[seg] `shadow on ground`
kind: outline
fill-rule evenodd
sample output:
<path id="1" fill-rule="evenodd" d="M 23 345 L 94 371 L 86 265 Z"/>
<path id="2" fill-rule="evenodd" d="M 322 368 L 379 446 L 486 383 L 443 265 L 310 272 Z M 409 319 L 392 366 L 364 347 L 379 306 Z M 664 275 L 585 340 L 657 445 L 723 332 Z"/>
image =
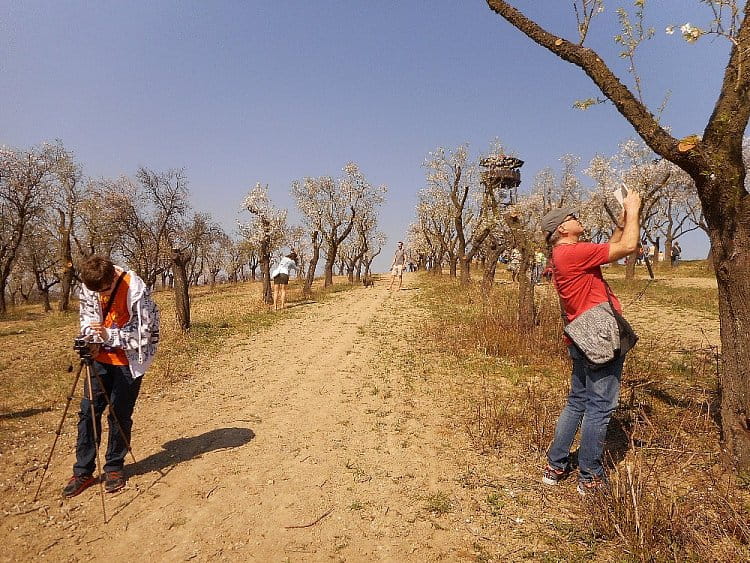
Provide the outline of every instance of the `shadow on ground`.
<path id="1" fill-rule="evenodd" d="M 132 476 L 161 470 L 198 457 L 209 452 L 224 449 L 239 447 L 248 443 L 255 437 L 255 433 L 249 428 L 219 428 L 194 437 L 181 438 L 167 442 L 162 446 L 163 450 L 133 464 L 127 466 L 127 473 Z"/>
<path id="2" fill-rule="evenodd" d="M 305 300 L 307 301 L 293 302 L 287 302 L 285 306 L 286 309 L 290 308 L 297 307 L 314 304 L 318 302 L 311 300 Z"/>
<path id="3" fill-rule="evenodd" d="M 50 411 L 53 409 L 50 407 L 46 407 L 42 408 L 33 408 L 20 411 L 11 412 L 5 413 L 0 413 L 0 419 L 8 419 L 23 418 Z"/>

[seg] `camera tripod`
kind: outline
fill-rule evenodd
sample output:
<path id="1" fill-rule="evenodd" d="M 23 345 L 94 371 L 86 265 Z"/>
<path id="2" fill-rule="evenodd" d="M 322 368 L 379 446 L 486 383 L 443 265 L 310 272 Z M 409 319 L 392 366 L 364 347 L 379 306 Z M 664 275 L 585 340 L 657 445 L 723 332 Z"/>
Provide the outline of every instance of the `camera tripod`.
<path id="1" fill-rule="evenodd" d="M 104 522 L 107 523 L 106 511 L 104 501 L 104 491 L 102 477 L 102 467 L 99 449 L 100 441 L 100 431 L 97 427 L 92 376 L 96 379 L 101 393 L 105 396 L 109 412 L 116 424 L 119 432 L 125 442 L 128 451 L 133 459 L 134 463 L 137 462 L 131 448 L 130 440 L 124 431 L 114 409 L 101 377 L 93 365 L 93 359 L 89 343 L 77 337 L 73 348 L 80 353 L 80 362 L 67 398 L 61 419 L 57 427 L 54 440 L 49 452 L 33 501 L 37 500 L 42 485 L 50 464 L 54 451 L 62 430 L 70 404 L 75 394 L 75 389 L 85 368 L 85 390 L 87 390 L 91 415 L 91 421 L 96 449 L 96 460 L 99 471 L 99 484 Z"/>

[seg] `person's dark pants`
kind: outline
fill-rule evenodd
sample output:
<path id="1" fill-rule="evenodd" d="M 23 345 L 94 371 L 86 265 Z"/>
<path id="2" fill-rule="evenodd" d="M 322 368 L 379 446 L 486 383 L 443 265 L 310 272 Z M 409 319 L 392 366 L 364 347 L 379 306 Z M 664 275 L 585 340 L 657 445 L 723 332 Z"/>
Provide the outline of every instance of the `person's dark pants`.
<path id="1" fill-rule="evenodd" d="M 104 386 L 102 391 L 98 380 L 92 371 L 91 378 L 97 434 L 101 440 L 101 416 L 107 406 L 106 392 L 109 397 L 116 420 L 110 411 L 108 418 L 109 429 L 107 450 L 105 456 L 104 471 L 119 471 L 123 468 L 131 435 L 133 410 L 140 388 L 142 378 L 132 379 L 129 367 L 93 362 L 92 369 L 98 374 Z M 85 379 L 84 390 L 84 397 L 81 402 L 79 416 L 76 450 L 76 461 L 73 467 L 74 475 L 93 474 L 96 466 L 96 450 L 99 445 L 95 443 L 92 421 L 91 404 L 89 398 L 88 383 Z M 124 438 L 121 433 L 117 421 L 125 434 Z"/>

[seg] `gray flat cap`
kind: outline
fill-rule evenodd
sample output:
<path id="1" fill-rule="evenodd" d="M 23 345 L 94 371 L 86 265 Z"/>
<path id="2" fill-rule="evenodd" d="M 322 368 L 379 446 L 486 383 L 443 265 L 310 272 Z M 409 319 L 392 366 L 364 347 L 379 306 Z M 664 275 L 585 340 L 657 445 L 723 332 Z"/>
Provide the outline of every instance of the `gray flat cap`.
<path id="1" fill-rule="evenodd" d="M 577 215 L 577 210 L 571 207 L 562 207 L 558 208 L 554 208 L 542 217 L 541 222 L 541 228 L 547 235 L 554 232 L 564 221 L 569 215 Z"/>

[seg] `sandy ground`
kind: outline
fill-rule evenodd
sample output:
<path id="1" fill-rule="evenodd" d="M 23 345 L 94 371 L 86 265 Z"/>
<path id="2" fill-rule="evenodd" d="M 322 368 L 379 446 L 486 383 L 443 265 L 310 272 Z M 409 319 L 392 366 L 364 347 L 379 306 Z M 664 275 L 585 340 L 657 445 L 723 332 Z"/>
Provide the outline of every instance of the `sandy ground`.
<path id="1" fill-rule="evenodd" d="M 202 376 L 175 387 L 163 396 L 141 396 L 136 409 L 133 447 L 138 462 L 127 465 L 128 487 L 104 498 L 108 523 L 104 524 L 99 489 L 93 487 L 71 500 L 61 501 L 58 491 L 70 475 L 74 426 L 69 420 L 37 503 L 31 503 L 48 445 L 6 453 L 5 477 L 0 532 L 5 539 L 1 561 L 38 559 L 63 560 L 249 560 L 266 561 L 353 560 L 419 561 L 468 557 L 473 534 L 462 524 L 460 510 L 443 516 L 437 525 L 429 500 L 461 472 L 461 458 L 468 446 L 443 438 L 441 411 L 402 361 L 412 353 L 407 340 L 421 319 L 413 304 L 416 287 L 389 294 L 383 285 L 341 293 L 328 302 L 295 306 L 282 313 L 285 318 L 266 331 L 228 344 L 223 356 L 203 359 L 199 366 Z"/>

